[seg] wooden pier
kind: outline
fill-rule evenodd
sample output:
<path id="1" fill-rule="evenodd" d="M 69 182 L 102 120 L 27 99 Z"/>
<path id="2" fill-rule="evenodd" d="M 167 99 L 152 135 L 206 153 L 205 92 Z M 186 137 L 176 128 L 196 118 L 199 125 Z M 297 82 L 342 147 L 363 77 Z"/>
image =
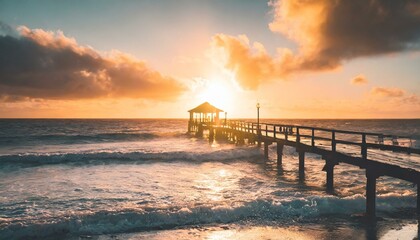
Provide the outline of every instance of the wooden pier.
<path id="1" fill-rule="evenodd" d="M 373 159 L 374 156 L 370 156 L 369 152 L 373 150 L 378 150 L 385 151 L 397 154 L 416 154 L 420 155 L 420 149 L 413 148 L 409 138 L 373 133 L 341 130 L 302 126 L 248 122 L 242 121 L 232 121 L 222 120 L 218 123 L 193 121 L 189 121 L 189 131 L 199 136 L 203 136 L 203 131 L 208 131 L 209 141 L 221 139 L 232 141 L 238 144 L 258 144 L 259 147 L 263 142 L 264 150 L 264 155 L 268 160 L 269 146 L 274 143 L 277 145 L 277 164 L 281 166 L 284 146 L 290 146 L 295 148 L 299 156 L 299 178 L 304 180 L 305 168 L 305 153 L 313 153 L 321 156 L 325 161 L 325 165 L 323 169 L 326 173 L 326 192 L 333 192 L 334 188 L 334 167 L 340 163 L 344 163 L 360 167 L 361 169 L 365 169 L 366 179 L 366 216 L 370 218 L 375 218 L 376 208 L 376 180 L 382 176 L 388 176 L 404 180 L 417 185 L 417 216 L 420 220 L 420 173 L 418 169 L 414 169 L 409 166 L 402 166 L 383 159 Z"/>

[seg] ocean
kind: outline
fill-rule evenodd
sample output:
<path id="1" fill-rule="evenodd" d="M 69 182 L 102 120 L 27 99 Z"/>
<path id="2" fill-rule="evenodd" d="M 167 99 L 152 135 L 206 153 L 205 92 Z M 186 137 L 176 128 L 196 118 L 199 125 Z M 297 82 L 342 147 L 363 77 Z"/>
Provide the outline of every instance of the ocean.
<path id="1" fill-rule="evenodd" d="M 354 166 L 343 164 L 336 166 L 334 174 L 335 194 L 325 193 L 325 174 L 322 170 L 324 163 L 320 156 L 307 154 L 305 161 L 305 182 L 298 179 L 298 155 L 292 147 L 284 147 L 283 167 L 277 168 L 275 144 L 269 148 L 270 160 L 264 160 L 263 151 L 254 145 L 237 146 L 226 142 L 210 142 L 206 139 L 187 135 L 187 119 L 1 119 L 0 124 L 0 239 L 334 239 L 338 238 L 361 239 L 410 239 L 417 236 L 416 205 L 416 188 L 411 183 L 387 177 L 379 177 L 377 188 L 377 222 L 371 223 L 361 217 L 365 210 L 365 171 Z M 420 148 L 420 120 L 288 120 L 269 119 L 260 121 L 360 131 L 375 132 L 412 137 L 412 146 Z M 402 157 L 398 161 L 420 169 L 420 156 L 413 154 Z M 377 151 L 371 158 L 384 153 Z"/>

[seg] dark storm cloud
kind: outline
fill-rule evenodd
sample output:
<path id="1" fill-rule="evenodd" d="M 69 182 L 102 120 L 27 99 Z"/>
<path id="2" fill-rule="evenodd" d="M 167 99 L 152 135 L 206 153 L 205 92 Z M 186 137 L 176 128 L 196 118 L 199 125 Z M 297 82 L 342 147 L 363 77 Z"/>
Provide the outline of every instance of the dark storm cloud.
<path id="1" fill-rule="evenodd" d="M 296 42 L 298 46 L 298 53 L 294 53 L 289 49 L 279 49 L 278 56 L 274 57 L 269 56 L 265 51 L 259 51 L 262 47 L 255 48 L 249 41 L 242 41 L 243 37 L 235 37 L 222 34 L 216 35 L 213 39 L 213 45 L 224 50 L 225 67 L 236 73 L 237 80 L 245 88 L 256 89 L 260 83 L 274 78 L 281 79 L 298 72 L 333 70 L 341 66 L 344 61 L 360 57 L 372 56 L 420 49 L 420 0 L 284 0 L 270 2 L 274 9 L 274 19 L 269 25 L 271 30 L 282 34 Z"/>
<path id="2" fill-rule="evenodd" d="M 321 56 L 333 58 L 342 59 L 396 52 L 408 49 L 415 49 L 419 47 L 418 41 L 420 37 L 420 1 L 416 0 L 372 0 L 368 1 L 364 0 L 356 0 L 348 1 L 342 0 L 325 6 L 326 17 L 325 18 L 325 23 L 320 25 L 322 50 L 320 52 Z"/>
<path id="3" fill-rule="evenodd" d="M 1 21 L 0 22 L 0 36 L 3 35 L 5 35 L 16 36 L 17 34 L 15 30 L 7 24 Z"/>
<path id="4" fill-rule="evenodd" d="M 91 48 L 78 45 L 75 39 L 66 37 L 62 32 L 53 33 L 38 29 L 32 30 L 22 26 L 19 30 L 20 36 L 0 35 L 0 95 L 5 99 L 17 99 L 23 97 L 50 99 L 75 99 L 109 97 L 143 98 L 161 100 L 168 100 L 177 97 L 185 88 L 174 79 L 162 75 L 158 72 L 148 67 L 145 63 L 123 53 L 114 52 L 104 56 Z"/>

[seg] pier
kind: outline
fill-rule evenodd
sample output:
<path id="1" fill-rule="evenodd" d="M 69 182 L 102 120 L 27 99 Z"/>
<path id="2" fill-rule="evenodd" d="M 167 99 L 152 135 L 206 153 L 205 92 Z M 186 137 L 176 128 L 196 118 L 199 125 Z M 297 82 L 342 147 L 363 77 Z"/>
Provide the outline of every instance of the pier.
<path id="1" fill-rule="evenodd" d="M 420 155 L 420 149 L 411 147 L 411 139 L 407 137 L 401 137 L 377 133 L 352 131 L 305 126 L 264 123 L 255 122 L 224 120 L 209 118 L 194 119 L 192 114 L 188 125 L 188 131 L 197 136 L 203 136 L 204 131 L 208 132 L 209 140 L 226 140 L 238 144 L 255 144 L 264 148 L 264 158 L 269 159 L 269 146 L 276 143 L 277 165 L 281 167 L 283 160 L 283 146 L 290 146 L 295 148 L 298 155 L 298 169 L 299 179 L 304 180 L 305 170 L 305 152 L 320 155 L 325 162 L 323 169 L 326 173 L 326 191 L 330 193 L 334 192 L 334 167 L 342 163 L 353 165 L 365 170 L 366 180 L 366 217 L 376 219 L 376 180 L 383 175 L 404 180 L 412 183 L 417 186 L 417 218 L 420 223 L 420 170 L 394 163 L 389 159 L 393 156 L 415 154 Z M 383 158 L 371 156 L 369 152 L 377 150 L 388 152 L 387 158 Z M 199 116 L 218 114 L 219 109 L 210 107 L 205 111 Z"/>

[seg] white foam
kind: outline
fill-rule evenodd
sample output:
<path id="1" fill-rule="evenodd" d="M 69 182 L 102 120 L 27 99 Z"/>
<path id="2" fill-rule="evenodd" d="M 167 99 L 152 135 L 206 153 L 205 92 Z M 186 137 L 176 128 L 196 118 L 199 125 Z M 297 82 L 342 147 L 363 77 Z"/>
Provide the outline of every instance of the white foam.
<path id="1" fill-rule="evenodd" d="M 12 238 L 41 238 L 51 236 L 58 236 L 63 234 L 74 235 L 92 235 L 118 233 L 158 229 L 170 229 L 176 227 L 205 224 L 228 223 L 252 219 L 260 222 L 271 221 L 284 222 L 285 224 L 303 219 L 306 221 L 315 218 L 332 215 L 348 215 L 361 212 L 364 210 L 365 199 L 359 195 L 354 197 L 342 198 L 331 196 L 327 196 L 321 197 L 317 196 L 279 201 L 265 200 L 261 199 L 245 203 L 237 207 L 225 206 L 201 207 L 190 208 L 184 207 L 170 207 L 166 209 L 159 208 L 155 209 L 151 208 L 147 209 L 127 209 L 119 211 L 109 212 L 98 212 L 91 214 L 68 216 L 46 220 L 41 218 L 37 222 L 31 223 L 27 222 L 17 223 L 10 223 L 0 231 L 0 236 L 5 239 Z M 379 204 L 379 209 L 386 210 L 400 206 L 391 205 L 383 205 Z"/>
<path id="2" fill-rule="evenodd" d="M 70 163 L 89 164 L 93 162 L 111 162 L 134 161 L 161 160 L 171 160 L 197 162 L 204 161 L 218 161 L 243 159 L 257 156 L 261 156 L 261 150 L 254 148 L 246 147 L 244 148 L 236 148 L 215 150 L 210 152 L 173 151 L 163 152 L 131 151 L 133 152 L 106 151 L 96 152 L 72 153 L 50 153 L 28 154 L 10 155 L 0 156 L 0 164 L 6 165 L 11 164 L 34 164 L 38 165 L 47 164 L 63 164 Z"/>
<path id="3" fill-rule="evenodd" d="M 405 239 L 409 240 L 416 239 L 417 235 L 418 226 L 415 224 L 404 225 L 401 229 L 394 229 L 390 230 L 381 237 L 380 236 L 380 240 L 392 240 L 399 239 L 403 240 Z"/>

